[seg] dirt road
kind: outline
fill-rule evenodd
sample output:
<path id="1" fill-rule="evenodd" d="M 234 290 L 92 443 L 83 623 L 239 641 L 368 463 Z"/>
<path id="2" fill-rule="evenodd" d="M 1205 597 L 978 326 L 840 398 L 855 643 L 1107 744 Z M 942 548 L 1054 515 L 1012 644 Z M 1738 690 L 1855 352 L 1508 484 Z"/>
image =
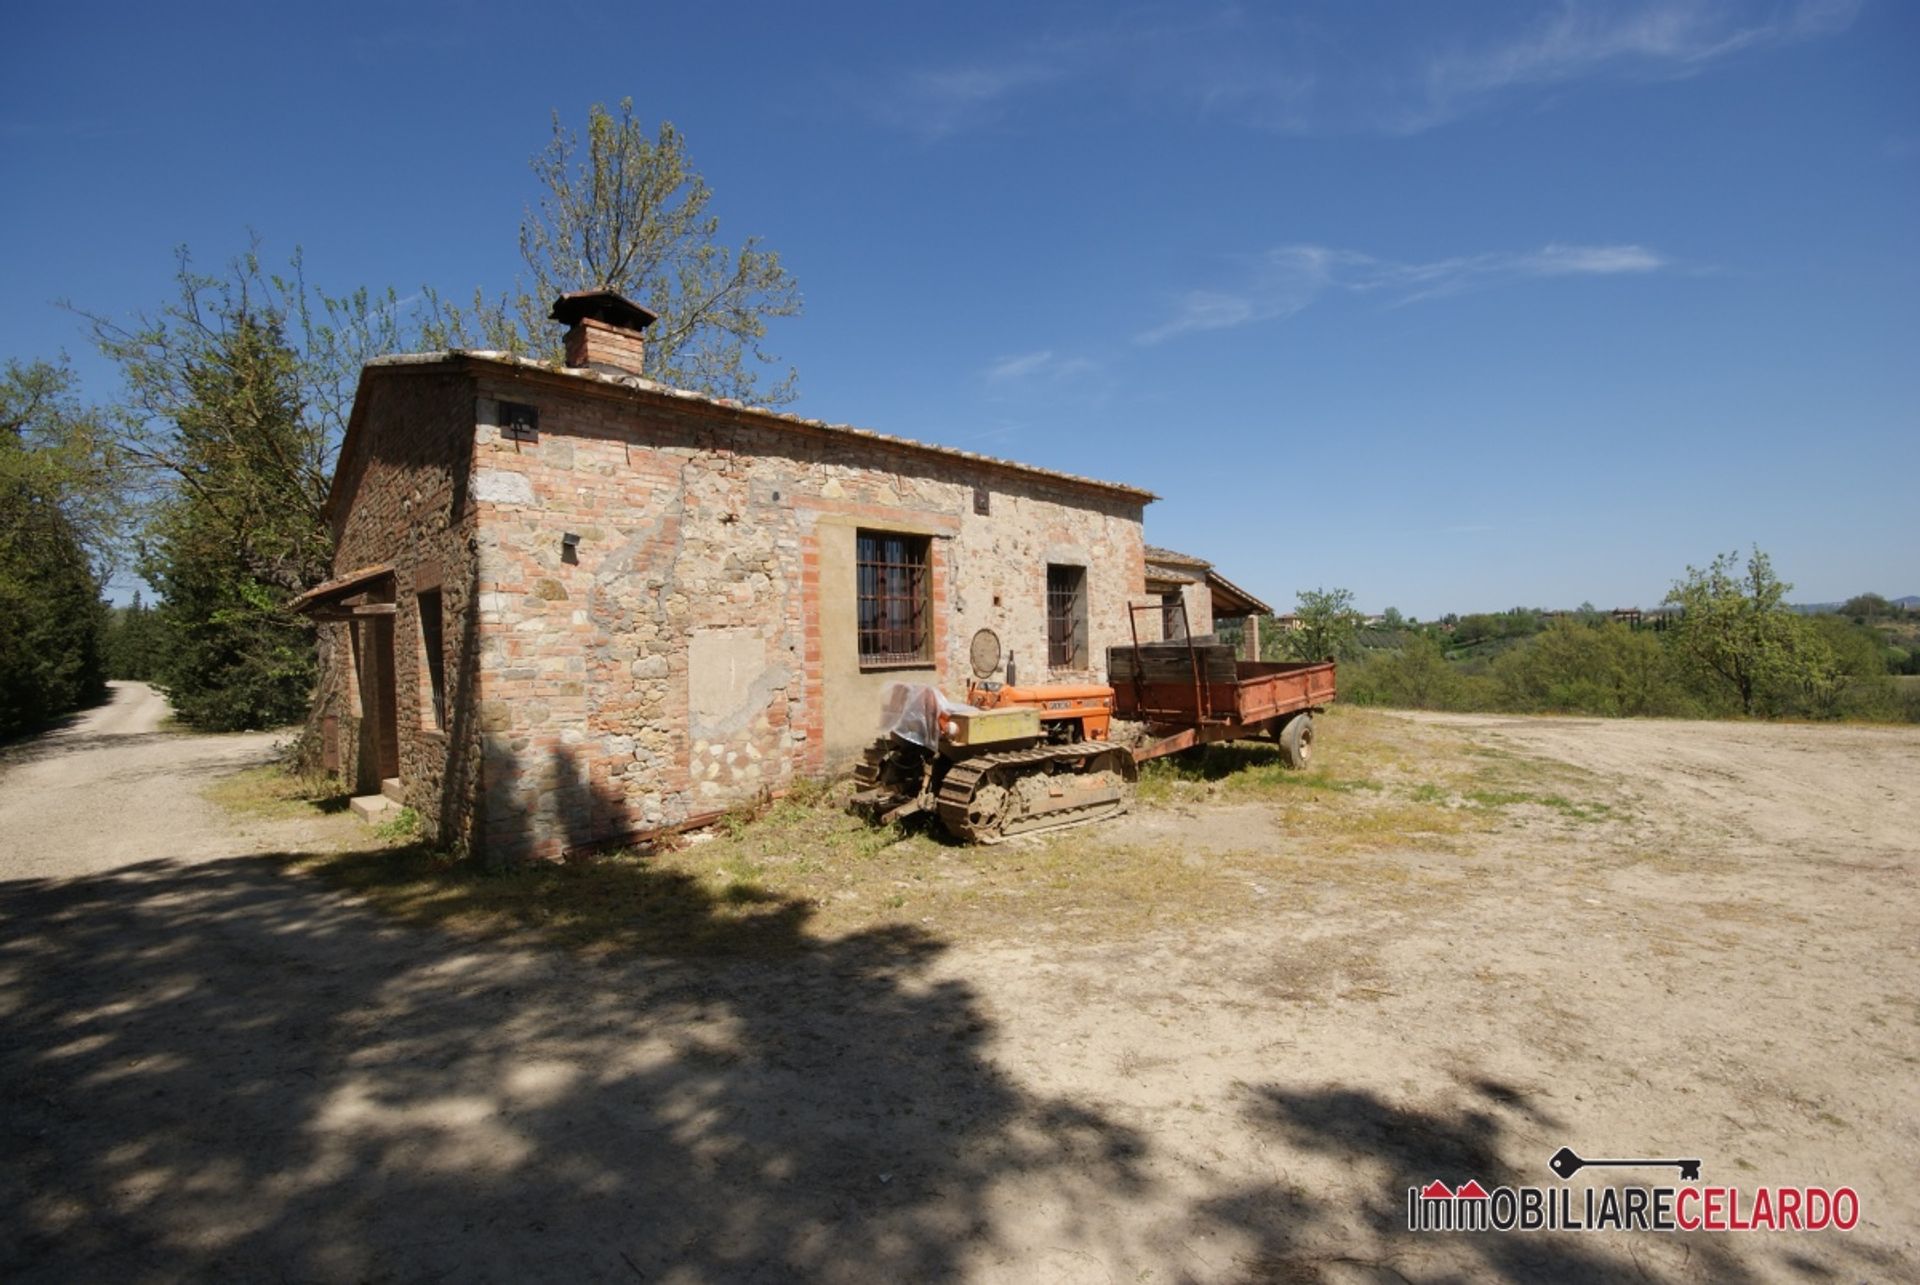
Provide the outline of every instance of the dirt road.
<path id="1" fill-rule="evenodd" d="M 108 703 L 80 714 L 65 728 L 0 753 L 0 843 L 5 845 L 4 878 L 67 876 L 113 869 L 141 860 L 205 860 L 252 850 L 249 835 L 230 826 L 198 792 L 211 776 L 268 759 L 275 735 L 185 736 L 160 730 L 169 712 L 165 700 L 144 683 L 115 682 Z"/>
<path id="2" fill-rule="evenodd" d="M 1126 823 L 1131 837 L 1166 835 L 1170 859 L 1234 864 L 1251 844 L 1295 853 L 1308 873 L 1297 886 L 1253 883 L 1235 921 L 1087 945 L 1036 926 L 1026 943 L 941 941 L 913 923 L 830 940 L 783 959 L 592 962 L 561 954 L 465 946 L 384 920 L 265 855 L 313 841 L 298 825 L 232 822 L 197 799 L 196 785 L 263 752 L 268 738 L 177 738 L 112 709 L 0 770 L 0 1275 L 10 1280 L 244 1278 L 323 1280 L 1194 1280 L 1911 1278 L 1917 1269 L 1920 1067 L 1918 735 L 1907 731 L 1526 719 L 1446 719 L 1486 753 L 1553 760 L 1610 802 L 1599 822 L 1528 808 L 1468 850 L 1416 843 L 1365 857 L 1315 853 L 1246 804 L 1222 810 L 1201 836 L 1189 818 L 1148 812 Z M 1699 1155 L 1712 1183 L 1853 1185 L 1863 1213 L 1853 1233 L 1412 1236 L 1403 1229 L 1405 1186 L 1430 1179 L 1558 1186 L 1542 1162 L 1561 1144 L 1590 1156 Z"/>

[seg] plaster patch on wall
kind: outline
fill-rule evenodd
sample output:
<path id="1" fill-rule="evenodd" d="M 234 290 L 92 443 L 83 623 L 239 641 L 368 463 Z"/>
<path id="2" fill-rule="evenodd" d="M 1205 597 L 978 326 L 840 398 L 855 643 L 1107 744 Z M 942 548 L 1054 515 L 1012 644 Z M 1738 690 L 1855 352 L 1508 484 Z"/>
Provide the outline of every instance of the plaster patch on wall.
<path id="1" fill-rule="evenodd" d="M 495 503 L 530 505 L 534 503 L 533 484 L 526 474 L 514 470 L 480 469 L 475 472 L 472 494 L 476 500 Z"/>
<path id="2" fill-rule="evenodd" d="M 789 680 L 789 669 L 769 662 L 767 643 L 758 627 L 696 629 L 690 635 L 688 649 L 688 677 L 690 730 L 695 740 L 717 740 L 743 731 L 757 714 L 764 711 L 776 692 L 784 692 Z"/>
<path id="3" fill-rule="evenodd" d="M 1056 565 L 1089 567 L 1095 564 L 1084 548 L 1077 545 L 1057 543 L 1051 543 L 1046 546 L 1045 562 Z"/>

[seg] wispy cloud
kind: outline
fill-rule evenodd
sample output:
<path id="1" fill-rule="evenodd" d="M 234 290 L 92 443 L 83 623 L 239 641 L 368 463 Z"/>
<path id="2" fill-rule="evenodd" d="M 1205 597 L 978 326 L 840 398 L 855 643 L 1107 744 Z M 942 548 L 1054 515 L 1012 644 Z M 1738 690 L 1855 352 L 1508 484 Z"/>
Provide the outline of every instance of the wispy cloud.
<path id="1" fill-rule="evenodd" d="M 988 384 L 1001 385 L 1038 381 L 1062 382 L 1098 371 L 1098 363 L 1085 357 L 1060 357 L 1051 349 L 1015 354 L 1001 358 L 990 364 L 983 373 Z"/>
<path id="2" fill-rule="evenodd" d="M 1641 245 L 1573 245 L 1554 243 L 1532 251 L 1487 253 L 1416 263 L 1395 262 L 1358 252 L 1313 245 L 1285 245 L 1248 260 L 1241 282 L 1232 288 L 1195 289 L 1180 296 L 1166 321 L 1135 336 L 1137 344 L 1152 345 L 1192 332 L 1219 330 L 1295 315 L 1331 293 L 1371 295 L 1395 307 L 1497 283 L 1535 279 L 1651 273 L 1673 266 L 1667 258 Z"/>
<path id="3" fill-rule="evenodd" d="M 1004 61 L 921 69 L 907 72 L 871 101 L 890 123 L 931 142 L 994 122 L 1015 98 L 1066 78 L 1074 69 L 1056 53 L 1031 52 L 1010 57 Z"/>
<path id="4" fill-rule="evenodd" d="M 1513 37 L 1477 46 L 1458 47 L 1428 56 L 1419 76 L 1406 83 L 1396 118 L 1384 118 L 1383 125 L 1399 132 L 1414 132 L 1456 119 L 1508 91 L 1561 84 L 1602 75 L 1670 77 L 1691 75 L 1729 56 L 1745 51 L 1831 35 L 1848 28 L 1857 16 L 1862 0 L 1794 0 L 1761 8 L 1728 0 L 1654 0 L 1638 5 L 1565 3 Z"/>
<path id="5" fill-rule="evenodd" d="M 1039 39 L 1015 43 L 970 61 L 908 71 L 863 92 L 863 101 L 890 123 L 930 141 L 999 122 L 1040 91 L 1069 89 L 1084 96 L 1120 97 L 1144 112 L 1174 109 L 1287 133 L 1419 133 L 1521 96 L 1593 79 L 1666 79 L 1694 75 L 1737 54 L 1831 36 L 1853 24 L 1863 0 L 1566 0 L 1517 27 L 1443 40 L 1411 22 L 1386 31 L 1373 17 L 1308 16 L 1227 6 L 1161 21 L 1139 16 L 1082 31 L 1071 39 Z"/>

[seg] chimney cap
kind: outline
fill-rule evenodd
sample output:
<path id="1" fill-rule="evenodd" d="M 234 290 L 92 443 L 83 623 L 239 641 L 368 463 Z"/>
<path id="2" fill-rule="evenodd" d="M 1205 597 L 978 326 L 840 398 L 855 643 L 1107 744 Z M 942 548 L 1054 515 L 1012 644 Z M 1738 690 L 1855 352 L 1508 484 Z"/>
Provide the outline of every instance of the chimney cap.
<path id="1" fill-rule="evenodd" d="M 550 312 L 550 319 L 572 326 L 583 318 L 590 318 L 618 328 L 641 331 L 658 319 L 657 314 L 610 289 L 601 288 L 568 292 L 556 299 Z"/>

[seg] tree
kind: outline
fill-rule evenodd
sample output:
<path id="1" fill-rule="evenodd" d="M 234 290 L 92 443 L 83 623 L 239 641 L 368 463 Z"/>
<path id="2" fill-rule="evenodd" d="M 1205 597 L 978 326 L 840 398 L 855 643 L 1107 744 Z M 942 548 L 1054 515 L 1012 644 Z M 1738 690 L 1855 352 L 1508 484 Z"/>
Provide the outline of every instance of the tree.
<path id="1" fill-rule="evenodd" d="M 113 413 L 117 449 L 134 473 L 140 506 L 141 572 L 161 595 L 156 676 L 184 721 L 213 730 L 277 725 L 303 712 L 312 674 L 313 629 L 285 610 L 285 601 L 327 577 L 332 539 L 321 512 L 360 370 L 369 357 L 400 346 L 403 333 L 393 295 L 358 291 L 336 298 L 307 286 L 297 250 L 284 276 L 263 270 L 256 243 L 218 278 L 195 271 L 188 252 L 179 250 L 175 298 L 158 311 L 123 323 L 87 312 L 97 344 L 119 365 L 126 392 Z"/>
<path id="2" fill-rule="evenodd" d="M 1357 651 L 1357 634 L 1361 616 L 1353 605 L 1353 595 L 1349 590 L 1337 589 L 1302 590 L 1298 593 L 1296 612 L 1301 627 L 1285 635 L 1286 646 L 1295 658 L 1305 660 L 1343 659 Z"/>
<path id="3" fill-rule="evenodd" d="M 175 297 L 156 312 L 138 314 L 126 323 L 78 308 L 100 350 L 119 366 L 125 389 L 113 411 L 115 444 L 140 500 L 151 505 L 181 488 L 220 491 L 228 484 L 217 460 L 248 457 L 279 494 L 301 496 L 301 509 L 317 521 L 365 362 L 408 346 L 410 335 L 393 289 L 378 293 L 362 288 L 334 297 L 307 284 L 301 252 L 296 248 L 283 274 L 263 268 L 258 238 L 220 276 L 198 272 L 186 247 L 176 249 Z M 223 428 L 205 420 L 203 371 L 232 361 L 228 333 L 240 325 L 254 325 L 272 337 L 294 395 L 295 418 L 269 458 L 242 440 L 254 415 L 245 413 Z M 196 417 L 198 438 L 190 452 L 182 417 Z M 210 453 L 210 435 L 227 437 L 226 445 Z M 226 504 L 224 496 L 209 494 L 210 502 Z"/>
<path id="4" fill-rule="evenodd" d="M 1490 667 L 1502 707 L 1517 712 L 1568 712 L 1616 717 L 1693 713 L 1682 689 L 1673 681 L 1671 661 L 1656 634 L 1633 631 L 1613 621 L 1589 626 L 1571 618 L 1559 621 L 1495 659 Z"/>
<path id="5" fill-rule="evenodd" d="M 151 681 L 158 676 L 163 639 L 157 611 L 146 605 L 140 592 L 136 591 L 130 604 L 114 610 L 107 631 L 106 648 L 109 677 L 120 680 Z"/>
<path id="6" fill-rule="evenodd" d="M 1849 599 L 1842 607 L 1839 614 L 1862 622 L 1887 618 L 1897 614 L 1897 609 L 1882 595 L 1875 593 L 1865 593 Z"/>
<path id="7" fill-rule="evenodd" d="M 1824 645 L 1803 628 L 1801 619 L 1784 606 L 1784 596 L 1792 587 L 1776 578 L 1767 555 L 1754 547 L 1742 568 L 1737 551 L 1718 555 L 1707 568 L 1688 567 L 1684 579 L 1675 582 L 1664 602 L 1682 609 L 1670 633 L 1672 645 L 1684 662 L 1700 675 L 1723 685 L 1747 716 L 1764 711 L 1768 698 L 1814 676 L 1819 668 Z"/>
<path id="8" fill-rule="evenodd" d="M 1357 703 L 1402 708 L 1443 709 L 1456 708 L 1462 702 L 1463 680 L 1459 672 L 1445 658 L 1438 644 L 1429 638 L 1415 634 L 1399 649 L 1370 653 L 1349 673 L 1343 670 L 1340 683 L 1342 699 L 1352 699 Z"/>
<path id="9" fill-rule="evenodd" d="M 99 418 L 74 397 L 72 373 L 62 364 L 9 362 L 0 378 L 0 737 L 32 730 L 100 695 L 106 676 L 103 642 L 106 609 L 99 595 L 114 543 L 112 464 Z"/>
<path id="10" fill-rule="evenodd" d="M 651 139 L 626 99 L 614 115 L 597 103 L 589 110 L 583 158 L 580 138 L 553 116 L 551 139 L 531 165 L 546 194 L 522 219 L 518 245 L 533 282 L 493 300 L 477 291 L 470 311 L 447 303 L 430 290 L 426 339 L 435 347 L 487 347 L 559 357 L 559 343 L 546 312 L 555 297 L 571 290 L 608 288 L 627 295 L 660 314 L 648 332 L 646 374 L 659 382 L 756 405 L 780 405 L 794 400 L 795 372 L 762 382 L 774 359 L 761 349 L 768 319 L 798 315 L 802 306 L 796 285 L 775 254 L 750 237 L 736 251 L 717 241 L 718 219 L 708 211 L 712 191 L 690 162 L 682 135 L 667 121 Z"/>
<path id="11" fill-rule="evenodd" d="M 205 353 L 186 367 L 188 401 L 176 417 L 175 462 L 182 485 L 153 513 L 141 568 L 162 597 L 163 641 L 157 675 L 181 719 L 209 731 L 278 726 L 305 714 L 313 676 L 313 628 L 285 609 L 294 594 L 326 577 L 331 543 L 319 517 L 326 481 L 301 466 L 316 454 L 315 424 L 304 415 L 297 357 L 274 324 L 242 312 L 222 316 Z"/>

